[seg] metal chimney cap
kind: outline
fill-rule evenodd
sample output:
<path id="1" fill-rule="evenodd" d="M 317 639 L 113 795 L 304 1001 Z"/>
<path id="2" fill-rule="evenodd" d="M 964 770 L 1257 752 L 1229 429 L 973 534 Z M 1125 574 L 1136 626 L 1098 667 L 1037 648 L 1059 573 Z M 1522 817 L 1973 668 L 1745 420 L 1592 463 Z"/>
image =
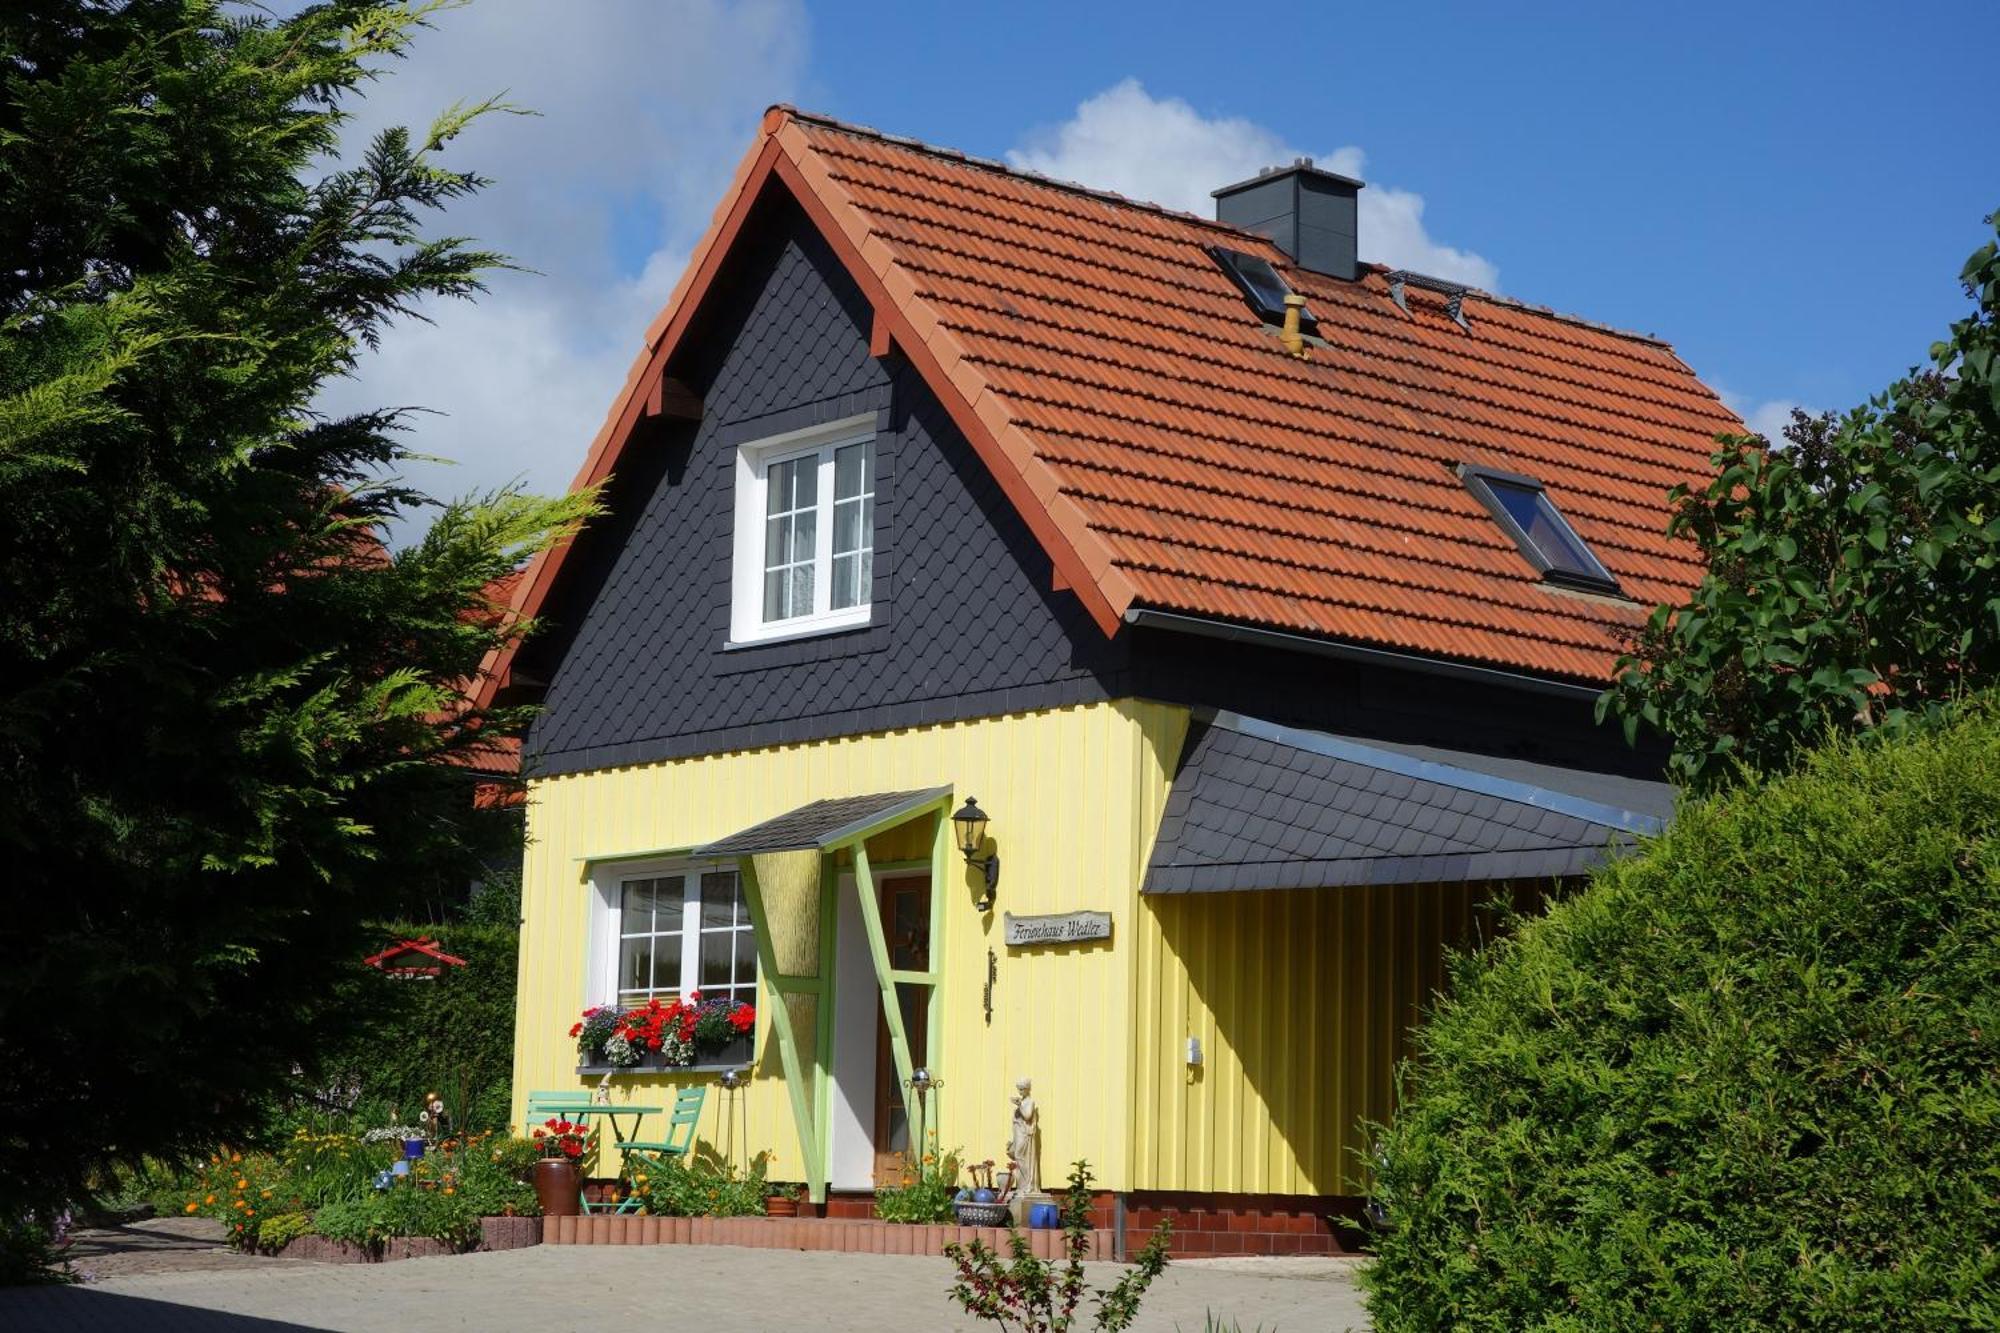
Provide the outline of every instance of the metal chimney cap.
<path id="1" fill-rule="evenodd" d="M 1276 166 L 1264 168 L 1256 176 L 1211 191 L 1211 197 L 1218 198 L 1266 181 L 1275 176 L 1295 173 L 1318 178 L 1356 189 L 1365 188 L 1365 181 L 1316 167 L 1310 158 L 1302 158 L 1287 166 Z"/>

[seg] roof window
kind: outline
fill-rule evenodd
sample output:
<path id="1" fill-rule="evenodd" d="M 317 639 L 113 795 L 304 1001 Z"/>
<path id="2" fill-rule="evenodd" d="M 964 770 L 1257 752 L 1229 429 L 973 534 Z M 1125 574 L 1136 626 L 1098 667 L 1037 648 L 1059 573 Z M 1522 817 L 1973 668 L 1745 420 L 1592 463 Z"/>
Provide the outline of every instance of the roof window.
<path id="1" fill-rule="evenodd" d="M 1221 246 L 1210 246 L 1209 253 L 1240 290 L 1252 308 L 1265 322 L 1282 325 L 1285 315 L 1285 298 L 1293 290 L 1273 265 L 1262 258 Z M 1309 333 L 1315 327 L 1310 311 L 1301 311 L 1301 323 Z"/>
<path id="2" fill-rule="evenodd" d="M 1546 581 L 1587 590 L 1614 593 L 1620 590 L 1616 579 L 1598 560 L 1550 500 L 1540 482 L 1532 478 L 1471 465 L 1460 465 L 1456 471 L 1470 492 L 1481 501 Z"/>

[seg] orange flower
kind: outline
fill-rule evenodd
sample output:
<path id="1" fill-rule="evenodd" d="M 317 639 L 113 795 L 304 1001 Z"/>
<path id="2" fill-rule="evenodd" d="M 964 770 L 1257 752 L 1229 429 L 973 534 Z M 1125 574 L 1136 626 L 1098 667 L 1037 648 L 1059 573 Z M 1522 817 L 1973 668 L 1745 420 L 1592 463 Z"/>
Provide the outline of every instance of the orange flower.
<path id="1" fill-rule="evenodd" d="M 191 1201 L 185 1205 L 184 1212 L 191 1215 L 197 1212 L 200 1206 L 198 1203 Z"/>
<path id="2" fill-rule="evenodd" d="M 240 1177 L 235 1181 L 235 1188 L 239 1190 L 247 1188 L 247 1179 Z"/>
<path id="3" fill-rule="evenodd" d="M 251 1217 L 255 1216 L 255 1209 L 247 1209 L 245 1215 L 247 1217 Z"/>
<path id="4" fill-rule="evenodd" d="M 242 1159 L 240 1153 L 232 1153 L 230 1159 L 231 1163 L 240 1163 Z"/>
<path id="5" fill-rule="evenodd" d="M 211 1205 L 215 1203 L 217 1196 L 213 1193 L 209 1193 L 205 1198 L 203 1202 Z"/>

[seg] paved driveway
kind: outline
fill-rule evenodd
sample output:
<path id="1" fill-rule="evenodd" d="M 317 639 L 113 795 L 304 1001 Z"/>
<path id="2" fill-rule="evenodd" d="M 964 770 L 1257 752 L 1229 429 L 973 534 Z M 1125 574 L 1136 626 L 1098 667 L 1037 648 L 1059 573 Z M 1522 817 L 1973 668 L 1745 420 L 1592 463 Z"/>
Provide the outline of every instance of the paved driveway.
<path id="1" fill-rule="evenodd" d="M 964 1318 L 944 1297 L 951 1270 L 944 1259 L 690 1246 L 601 1247 L 538 1246 L 519 1250 L 368 1265 L 330 1265 L 231 1259 L 191 1271 L 130 1271 L 83 1286 L 0 1290 L 0 1330 L 145 1330 L 160 1333 L 255 1333 L 291 1329 L 430 1331 L 435 1330 L 623 1330 L 678 1324 L 710 1330 L 808 1329 L 884 1333 L 989 1328 Z M 1349 1259 L 1195 1260 L 1175 1265 L 1153 1286 L 1137 1328 L 1202 1330 L 1206 1310 L 1238 1320 L 1244 1330 L 1275 1327 L 1293 1333 L 1366 1328 Z M 1124 1269 L 1091 1264 L 1091 1282 L 1105 1285 Z"/>

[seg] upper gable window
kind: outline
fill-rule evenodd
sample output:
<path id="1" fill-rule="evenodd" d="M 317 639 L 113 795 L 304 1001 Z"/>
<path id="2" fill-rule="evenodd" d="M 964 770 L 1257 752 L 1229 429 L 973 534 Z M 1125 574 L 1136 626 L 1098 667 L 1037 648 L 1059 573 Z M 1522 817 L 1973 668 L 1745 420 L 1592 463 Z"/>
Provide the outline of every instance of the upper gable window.
<path id="1" fill-rule="evenodd" d="M 746 444 L 737 453 L 731 642 L 743 643 L 865 624 L 870 619 L 874 544 L 874 413 Z"/>
<path id="2" fill-rule="evenodd" d="M 1602 565 L 1549 499 L 1541 483 L 1533 478 L 1462 464 L 1457 471 L 1468 488 L 1487 508 L 1546 580 L 1594 591 L 1617 593 L 1619 586 L 1614 576 Z"/>

